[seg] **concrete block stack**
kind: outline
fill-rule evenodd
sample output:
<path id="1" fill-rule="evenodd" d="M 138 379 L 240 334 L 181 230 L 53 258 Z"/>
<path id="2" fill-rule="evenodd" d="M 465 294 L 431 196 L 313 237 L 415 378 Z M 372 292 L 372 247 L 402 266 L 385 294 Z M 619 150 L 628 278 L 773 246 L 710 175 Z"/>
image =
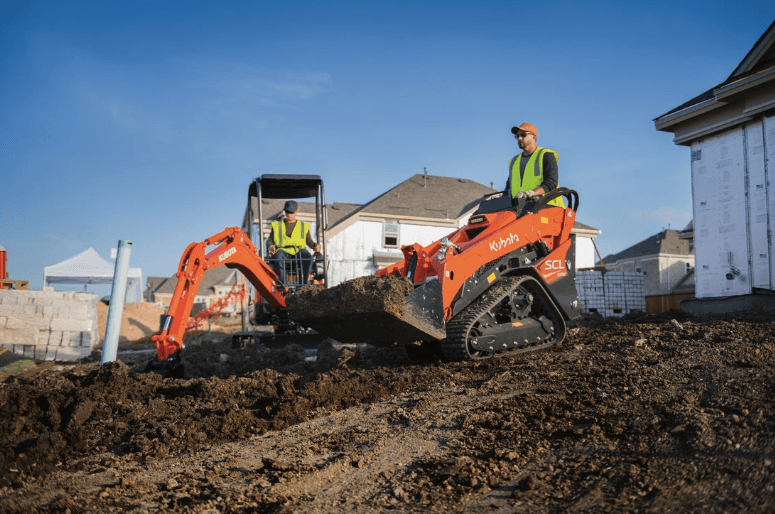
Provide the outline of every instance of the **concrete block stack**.
<path id="1" fill-rule="evenodd" d="M 584 303 L 583 313 L 598 313 L 604 317 L 623 316 L 633 311 L 646 311 L 645 294 L 645 276 L 641 273 L 635 272 L 578 271 L 576 277 L 576 285 L 580 301 Z"/>
<path id="2" fill-rule="evenodd" d="M 16 354 L 35 360 L 74 360 L 87 357 L 99 342 L 97 315 L 97 296 L 89 293 L 57 292 L 45 287 L 43 291 L 21 290 L 0 290 L 0 345 Z"/>

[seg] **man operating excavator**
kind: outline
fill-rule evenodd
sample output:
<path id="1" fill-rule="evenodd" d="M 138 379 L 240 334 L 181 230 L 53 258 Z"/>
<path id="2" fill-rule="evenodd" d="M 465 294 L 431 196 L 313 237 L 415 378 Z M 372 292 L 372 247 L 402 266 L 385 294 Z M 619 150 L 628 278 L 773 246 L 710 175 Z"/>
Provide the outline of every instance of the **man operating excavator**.
<path id="1" fill-rule="evenodd" d="M 302 274 L 301 283 L 307 283 L 313 256 L 305 249 L 305 245 L 317 252 L 321 250 L 321 245 L 315 242 L 312 238 L 309 225 L 300 220 L 295 219 L 298 209 L 297 201 L 291 200 L 285 202 L 284 208 L 285 218 L 272 222 L 268 242 L 268 252 L 272 256 L 271 263 L 273 268 L 283 283 L 287 285 L 286 272 L 286 261 L 296 258 L 296 253 L 300 254 Z"/>
<path id="2" fill-rule="evenodd" d="M 513 200 L 532 197 L 545 194 L 558 187 L 558 167 L 559 155 L 553 150 L 537 146 L 537 130 L 535 126 L 529 123 L 523 123 L 518 126 L 512 127 L 511 131 L 514 135 L 522 152 L 514 157 L 509 163 L 509 174 L 506 185 L 506 191 L 510 193 Z M 549 205 L 564 207 L 563 199 L 559 197 L 549 202 Z"/>

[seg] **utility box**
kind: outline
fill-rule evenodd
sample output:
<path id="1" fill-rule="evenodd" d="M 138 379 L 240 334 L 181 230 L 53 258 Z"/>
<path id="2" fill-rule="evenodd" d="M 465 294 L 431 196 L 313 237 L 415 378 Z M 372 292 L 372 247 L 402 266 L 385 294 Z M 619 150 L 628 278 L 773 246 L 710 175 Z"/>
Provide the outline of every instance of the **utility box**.
<path id="1" fill-rule="evenodd" d="M 770 231 L 771 210 L 775 208 L 775 187 L 768 187 L 767 164 L 775 161 L 775 117 L 764 116 L 759 119 L 714 135 L 694 141 L 691 145 L 691 165 L 694 218 L 694 239 L 696 259 L 696 286 L 695 293 L 697 298 L 723 297 L 750 294 L 754 288 L 773 289 L 773 272 L 775 262 Z"/>

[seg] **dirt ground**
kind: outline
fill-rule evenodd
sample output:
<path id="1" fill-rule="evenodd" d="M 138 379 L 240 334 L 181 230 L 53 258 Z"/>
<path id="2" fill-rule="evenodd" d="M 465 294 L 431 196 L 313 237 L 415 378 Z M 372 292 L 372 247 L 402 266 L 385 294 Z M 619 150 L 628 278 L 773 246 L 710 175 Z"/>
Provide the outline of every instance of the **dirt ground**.
<path id="1" fill-rule="evenodd" d="M 74 364 L 44 363 L 0 372 L 0 512 L 279 512 L 283 513 L 426 512 L 775 512 L 775 371 L 775 316 L 763 313 L 734 318 L 695 318 L 675 314 L 611 319 L 587 318 L 574 325 L 561 348 L 482 362 L 446 363 L 430 358 L 411 361 L 401 349 L 324 344 L 316 358 L 297 345 L 274 351 L 260 345 L 232 348 L 227 330 L 200 333 L 187 339 L 183 380 L 136 372 L 153 353 L 147 341 L 119 347 L 119 361 L 100 367 L 98 354 Z"/>

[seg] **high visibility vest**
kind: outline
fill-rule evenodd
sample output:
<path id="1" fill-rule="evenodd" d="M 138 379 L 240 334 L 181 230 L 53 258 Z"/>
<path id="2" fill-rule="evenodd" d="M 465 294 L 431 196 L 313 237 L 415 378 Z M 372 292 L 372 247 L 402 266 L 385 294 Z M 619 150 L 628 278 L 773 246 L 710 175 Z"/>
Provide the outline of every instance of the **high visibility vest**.
<path id="1" fill-rule="evenodd" d="M 553 150 L 546 148 L 536 147 L 535 151 L 529 156 L 525 167 L 524 176 L 521 176 L 520 171 L 523 154 L 521 153 L 514 157 L 510 162 L 511 186 L 511 196 L 515 198 L 520 191 L 533 190 L 540 186 L 543 181 L 543 157 L 546 152 L 551 152 L 555 157 L 558 164 L 559 162 L 559 155 Z M 566 208 L 561 196 L 549 202 L 550 205 Z"/>
<path id="2" fill-rule="evenodd" d="M 306 247 L 306 239 L 310 226 L 298 219 L 289 238 L 286 234 L 286 229 L 285 220 L 281 221 L 275 221 L 271 223 L 273 235 L 273 241 L 274 245 L 279 247 L 288 246 L 296 246 L 302 248 Z M 295 248 L 284 248 L 282 250 L 291 255 L 295 255 L 299 251 Z"/>

